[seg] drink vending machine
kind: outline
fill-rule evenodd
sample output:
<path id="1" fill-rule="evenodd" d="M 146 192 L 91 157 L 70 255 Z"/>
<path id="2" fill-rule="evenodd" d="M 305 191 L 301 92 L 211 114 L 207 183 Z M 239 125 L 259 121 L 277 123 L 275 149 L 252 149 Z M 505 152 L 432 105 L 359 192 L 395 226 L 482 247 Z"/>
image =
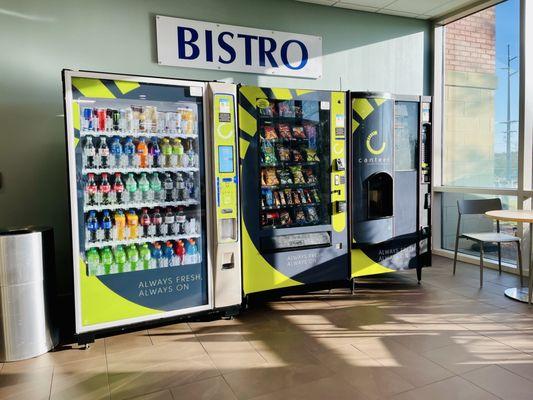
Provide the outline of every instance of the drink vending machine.
<path id="1" fill-rule="evenodd" d="M 301 285 L 346 280 L 349 275 L 348 266 L 345 151 L 346 147 L 346 92 L 337 92 L 240 86 L 239 91 L 239 114 L 242 208 L 243 291 L 245 295 Z"/>
<path id="2" fill-rule="evenodd" d="M 114 74 L 64 70 L 63 74 L 65 101 L 75 299 L 76 332 L 81 340 L 91 340 L 92 332 L 166 318 L 223 309 L 233 312 L 241 303 L 240 227 L 236 127 L 236 87 L 232 85 Z"/>
<path id="3" fill-rule="evenodd" d="M 350 172 L 350 208 L 351 278 L 405 269 L 416 268 L 419 282 L 422 268 L 431 264 L 430 200 L 431 130 L 431 97 L 390 95 L 386 93 L 349 92 L 352 114 L 349 164 Z"/>

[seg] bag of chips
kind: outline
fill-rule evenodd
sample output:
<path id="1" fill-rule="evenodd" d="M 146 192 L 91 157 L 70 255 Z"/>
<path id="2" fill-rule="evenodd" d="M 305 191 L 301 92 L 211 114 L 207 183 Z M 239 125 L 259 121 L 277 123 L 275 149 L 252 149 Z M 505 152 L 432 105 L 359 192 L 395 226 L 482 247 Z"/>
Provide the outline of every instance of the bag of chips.
<path id="1" fill-rule="evenodd" d="M 267 140 L 277 139 L 278 137 L 278 136 L 274 127 L 270 126 L 265 126 L 264 129 L 264 138 Z"/>
<path id="2" fill-rule="evenodd" d="M 308 206 L 307 208 L 306 206 L 307 221 L 311 223 L 315 223 L 319 221 L 319 219 L 317 211 L 315 207 L 313 206 Z"/>
<path id="3" fill-rule="evenodd" d="M 282 138 L 286 139 L 290 139 L 292 138 L 290 128 L 288 124 L 279 124 L 278 126 L 279 136 Z"/>
<path id="4" fill-rule="evenodd" d="M 279 191 L 279 195 L 281 206 L 286 206 L 287 204 L 285 196 L 285 193 L 283 191 Z"/>
<path id="5" fill-rule="evenodd" d="M 305 135 L 303 127 L 299 126 L 296 126 L 292 128 L 293 137 L 297 139 L 306 139 L 306 135 Z"/>
<path id="6" fill-rule="evenodd" d="M 300 197 L 298 192 L 295 190 L 292 191 L 292 195 L 293 203 L 296 205 L 300 205 L 301 203 Z"/>
<path id="7" fill-rule="evenodd" d="M 313 203 L 313 199 L 309 190 L 305 189 L 304 192 L 306 199 L 308 203 Z"/>
<path id="8" fill-rule="evenodd" d="M 288 211 L 284 210 L 285 211 L 281 211 L 280 214 L 279 221 L 280 219 L 280 225 L 284 226 L 292 224 L 292 220 Z"/>
<path id="9" fill-rule="evenodd" d="M 307 123 L 305 124 L 304 125 L 304 130 L 306 135 L 308 139 L 309 146 L 312 150 L 317 148 L 317 133 L 316 126 L 312 124 L 308 123 Z"/>
<path id="10" fill-rule="evenodd" d="M 265 198 L 265 203 L 267 207 L 271 207 L 274 205 L 274 201 L 273 194 L 271 189 L 263 189 Z"/>
<path id="11" fill-rule="evenodd" d="M 278 174 L 281 185 L 288 185 L 293 184 L 293 183 L 290 171 L 286 169 L 279 169 L 278 172 Z"/>
<path id="12" fill-rule="evenodd" d="M 276 169 L 272 167 L 267 167 L 262 169 L 262 184 L 268 186 L 270 186 L 279 185 L 279 181 L 277 176 L 276 175 Z"/>
<path id="13" fill-rule="evenodd" d="M 293 182 L 296 184 L 303 184 L 306 182 L 302 173 L 301 166 L 291 166 L 290 169 L 293 176 Z"/>
<path id="14" fill-rule="evenodd" d="M 290 160 L 290 150 L 286 147 L 282 145 L 278 145 L 277 149 L 278 153 L 279 161 L 284 162 L 289 162 Z"/>
<path id="15" fill-rule="evenodd" d="M 320 161 L 320 160 L 316 152 L 316 150 L 311 149 L 307 149 L 306 151 L 305 149 L 306 157 L 306 161 L 309 162 L 316 162 Z"/>
<path id="16" fill-rule="evenodd" d="M 275 225 L 277 222 L 279 218 L 279 212 L 275 211 L 270 211 L 266 213 L 266 218 L 268 222 L 268 225 Z"/>
<path id="17" fill-rule="evenodd" d="M 278 103 L 278 108 L 279 116 L 286 117 L 294 117 L 295 115 L 295 107 L 294 102 L 286 101 Z"/>
<path id="18" fill-rule="evenodd" d="M 303 156 L 300 150 L 294 149 L 292 151 L 292 157 L 294 162 L 304 162 Z"/>
<path id="19" fill-rule="evenodd" d="M 303 224 L 307 222 L 305 216 L 303 209 L 299 208 L 295 210 L 295 222 L 299 224 Z"/>
<path id="20" fill-rule="evenodd" d="M 281 202 L 280 195 L 278 191 L 274 191 L 273 194 L 274 200 L 274 204 L 276 207 L 280 207 L 281 206 Z"/>
<path id="21" fill-rule="evenodd" d="M 308 203 L 307 198 L 305 195 L 304 190 L 300 188 L 300 189 L 297 190 L 301 203 L 301 204 L 305 204 Z"/>
<path id="22" fill-rule="evenodd" d="M 305 178 L 307 183 L 312 184 L 317 182 L 317 179 L 313 172 L 312 168 L 305 168 L 303 171 Z"/>
<path id="23" fill-rule="evenodd" d="M 274 146 L 269 142 L 265 141 L 262 146 L 262 153 L 263 163 L 269 165 L 275 165 L 278 161 L 276 157 L 275 150 Z"/>
<path id="24" fill-rule="evenodd" d="M 316 203 L 320 203 L 320 197 L 319 193 L 317 189 L 312 189 L 312 193 L 313 201 Z"/>
<path id="25" fill-rule="evenodd" d="M 287 205 L 293 205 L 293 199 L 292 194 L 290 189 L 285 189 L 284 192 Z"/>

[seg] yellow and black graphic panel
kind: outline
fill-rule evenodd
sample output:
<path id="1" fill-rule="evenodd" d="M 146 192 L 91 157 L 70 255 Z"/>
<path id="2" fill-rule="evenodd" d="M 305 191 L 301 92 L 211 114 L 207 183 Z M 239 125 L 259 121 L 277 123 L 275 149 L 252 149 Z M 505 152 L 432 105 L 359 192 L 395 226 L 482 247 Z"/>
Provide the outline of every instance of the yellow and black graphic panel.
<path id="1" fill-rule="evenodd" d="M 347 266 L 347 252 L 346 167 L 346 135 L 345 93 L 320 91 L 242 86 L 239 90 L 239 123 L 241 170 L 243 265 L 243 281 L 245 294 L 254 293 L 291 286 L 346 279 L 348 275 Z"/>

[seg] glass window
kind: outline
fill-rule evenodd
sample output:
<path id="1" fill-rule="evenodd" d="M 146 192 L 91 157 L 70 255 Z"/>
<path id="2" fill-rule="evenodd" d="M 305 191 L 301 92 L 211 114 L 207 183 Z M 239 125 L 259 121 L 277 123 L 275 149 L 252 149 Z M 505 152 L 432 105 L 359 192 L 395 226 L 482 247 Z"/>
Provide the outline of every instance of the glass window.
<path id="1" fill-rule="evenodd" d="M 518 139 L 519 71 L 520 29 L 520 0 L 510 0 L 476 13 L 445 26 L 444 81 L 443 184 L 449 186 L 517 188 L 518 172 Z"/>

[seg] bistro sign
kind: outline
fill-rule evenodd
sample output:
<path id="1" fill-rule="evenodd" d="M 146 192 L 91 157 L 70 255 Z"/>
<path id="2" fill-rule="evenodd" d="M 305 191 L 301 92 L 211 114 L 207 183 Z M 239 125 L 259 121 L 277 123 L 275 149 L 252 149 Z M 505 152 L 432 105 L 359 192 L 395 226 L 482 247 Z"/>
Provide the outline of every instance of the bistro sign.
<path id="1" fill-rule="evenodd" d="M 162 16 L 156 16 L 156 22 L 158 62 L 162 65 L 244 72 L 260 74 L 314 78 L 320 78 L 322 74 L 322 37 L 266 30 Z"/>

